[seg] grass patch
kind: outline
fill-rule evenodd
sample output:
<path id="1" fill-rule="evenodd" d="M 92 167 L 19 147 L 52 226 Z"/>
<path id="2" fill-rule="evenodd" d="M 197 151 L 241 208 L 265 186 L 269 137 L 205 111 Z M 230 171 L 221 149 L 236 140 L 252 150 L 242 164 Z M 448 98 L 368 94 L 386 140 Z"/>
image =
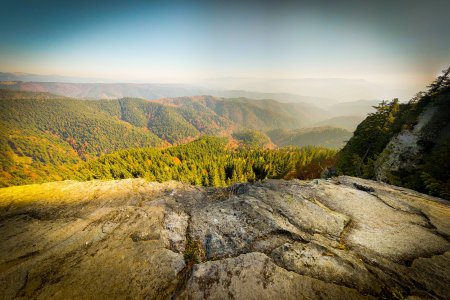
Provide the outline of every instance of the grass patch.
<path id="1" fill-rule="evenodd" d="M 186 244 L 184 253 L 184 258 L 186 265 L 191 266 L 194 264 L 199 263 L 205 260 L 205 253 L 202 246 L 201 242 L 197 240 L 194 240 L 191 235 L 187 232 L 186 239 Z"/>

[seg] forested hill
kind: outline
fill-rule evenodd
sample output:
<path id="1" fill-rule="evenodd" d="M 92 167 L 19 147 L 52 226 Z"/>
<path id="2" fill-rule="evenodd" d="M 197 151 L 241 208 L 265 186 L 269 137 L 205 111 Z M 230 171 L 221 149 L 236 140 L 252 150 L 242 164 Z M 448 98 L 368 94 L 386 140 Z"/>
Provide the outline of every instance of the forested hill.
<path id="1" fill-rule="evenodd" d="M 209 96 L 176 98 L 153 101 L 131 98 L 92 101 L 58 97 L 50 94 L 0 90 L 1 108 L 0 121 L 7 128 L 18 130 L 31 129 L 43 133 L 51 133 L 71 145 L 82 157 L 102 154 L 126 147 L 151 146 L 160 144 L 164 141 L 171 144 L 181 143 L 195 139 L 204 134 L 213 135 L 230 136 L 232 132 L 252 129 L 262 131 L 278 129 L 296 129 L 312 123 L 312 119 L 323 112 L 305 104 L 280 103 L 272 100 L 230 99 L 217 98 Z"/>
<path id="2" fill-rule="evenodd" d="M 204 137 L 191 143 L 163 149 L 147 148 L 124 150 L 103 156 L 98 159 L 85 163 L 78 169 L 77 174 L 74 178 L 83 180 L 100 179 L 146 178 L 147 180 L 161 182 L 169 180 L 175 180 L 190 183 L 195 185 L 214 186 L 224 186 L 239 182 L 251 182 L 268 178 L 298 178 L 302 179 L 319 178 L 324 170 L 334 164 L 336 151 L 320 147 L 286 148 L 276 150 L 239 148 L 235 149 L 226 149 L 227 142 L 226 138 Z"/>
<path id="3" fill-rule="evenodd" d="M 424 192 L 450 200 L 450 87 L 450 67 L 430 85 L 428 92 L 421 92 L 408 103 L 402 104 L 396 99 L 390 102 L 383 102 L 376 107 L 376 111 L 368 116 L 357 128 L 353 136 L 340 152 L 337 166 L 340 172 L 349 175 L 378 180 Z"/>
<path id="4" fill-rule="evenodd" d="M 173 106 L 183 111 L 204 112 L 204 111 L 211 112 L 230 121 L 239 126 L 249 129 L 254 129 L 264 131 L 281 128 L 290 129 L 294 129 L 308 126 L 318 121 L 328 118 L 330 114 L 323 110 L 305 103 L 282 103 L 272 100 L 254 100 L 246 98 L 219 98 L 211 96 L 197 96 L 195 97 L 186 97 L 172 98 L 156 100 L 155 102 L 162 103 Z"/>
<path id="5" fill-rule="evenodd" d="M 145 147 L 163 145 L 163 141 L 153 133 L 146 128 L 134 126 L 120 119 L 111 116 L 121 111 L 117 103 L 79 101 L 68 99 L 16 99 L 12 100 L 0 100 L 0 155 L 1 171 L 0 176 L 2 185 L 38 181 L 44 178 L 48 180 L 60 180 L 68 171 L 66 167 L 79 162 L 106 153 L 121 149 L 133 147 Z"/>

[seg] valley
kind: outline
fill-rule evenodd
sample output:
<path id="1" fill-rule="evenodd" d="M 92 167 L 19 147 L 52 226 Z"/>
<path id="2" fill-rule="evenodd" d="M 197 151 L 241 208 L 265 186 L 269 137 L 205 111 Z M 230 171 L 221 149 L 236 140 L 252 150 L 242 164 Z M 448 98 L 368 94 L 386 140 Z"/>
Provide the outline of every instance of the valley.
<path id="1" fill-rule="evenodd" d="M 448 71 L 431 84 L 429 91 L 421 93 L 408 103 L 401 103 L 397 100 L 379 102 L 352 133 L 360 117 L 349 115 L 329 118 L 331 114 L 310 104 L 278 102 L 274 100 L 239 98 L 220 98 L 212 96 L 195 96 L 147 100 L 135 98 L 85 100 L 58 96 L 44 92 L 19 91 L 12 89 L 0 89 L 1 161 L 0 185 L 4 186 L 70 179 L 82 180 L 97 179 L 120 179 L 141 177 L 160 182 L 173 179 L 204 186 L 224 186 L 239 182 L 250 182 L 273 178 L 294 178 L 309 179 L 339 173 L 371 179 L 378 179 L 444 198 L 450 198 L 447 168 L 439 169 L 435 165 L 445 165 L 448 125 Z M 366 103 L 362 101 L 334 104 L 334 111 L 358 114 L 364 111 Z M 407 150 L 397 145 L 403 136 L 414 136 L 413 150 Z M 427 114 L 426 123 L 418 124 L 423 114 Z M 396 158 L 392 157 L 392 149 L 396 149 Z"/>

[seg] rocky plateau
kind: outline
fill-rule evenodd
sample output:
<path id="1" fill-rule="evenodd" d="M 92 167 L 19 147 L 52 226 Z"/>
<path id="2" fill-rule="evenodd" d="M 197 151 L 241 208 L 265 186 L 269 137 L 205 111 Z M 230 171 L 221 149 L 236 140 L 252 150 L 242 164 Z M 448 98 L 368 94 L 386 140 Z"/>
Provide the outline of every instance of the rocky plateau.
<path id="1" fill-rule="evenodd" d="M 239 184 L 226 188 L 205 188 L 176 182 L 156 183 L 138 179 L 80 182 L 70 181 L 11 187 L 0 189 L 0 299 L 109 299 L 113 298 L 184 299 L 450 299 L 450 202 L 412 191 L 378 182 L 342 176 L 327 180 L 298 181 L 268 180 L 252 184 Z"/>

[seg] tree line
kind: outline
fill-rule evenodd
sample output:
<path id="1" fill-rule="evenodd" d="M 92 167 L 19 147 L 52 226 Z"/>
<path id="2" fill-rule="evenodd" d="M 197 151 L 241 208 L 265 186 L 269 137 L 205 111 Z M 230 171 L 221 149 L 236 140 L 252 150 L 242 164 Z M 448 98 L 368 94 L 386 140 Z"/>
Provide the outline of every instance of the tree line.
<path id="1" fill-rule="evenodd" d="M 226 149 L 227 142 L 226 138 L 210 137 L 204 137 L 191 143 L 165 149 L 143 148 L 118 151 L 88 162 L 82 165 L 77 172 L 77 177 L 83 180 L 105 179 L 144 178 L 148 180 L 161 182 L 169 180 L 175 180 L 195 185 L 212 186 L 224 186 L 239 182 L 252 182 L 269 178 L 283 178 L 287 179 L 296 178 L 306 179 L 319 177 L 326 168 L 334 164 L 335 150 L 318 147 L 306 147 L 300 148 L 292 147 L 275 150 L 248 148 Z"/>

